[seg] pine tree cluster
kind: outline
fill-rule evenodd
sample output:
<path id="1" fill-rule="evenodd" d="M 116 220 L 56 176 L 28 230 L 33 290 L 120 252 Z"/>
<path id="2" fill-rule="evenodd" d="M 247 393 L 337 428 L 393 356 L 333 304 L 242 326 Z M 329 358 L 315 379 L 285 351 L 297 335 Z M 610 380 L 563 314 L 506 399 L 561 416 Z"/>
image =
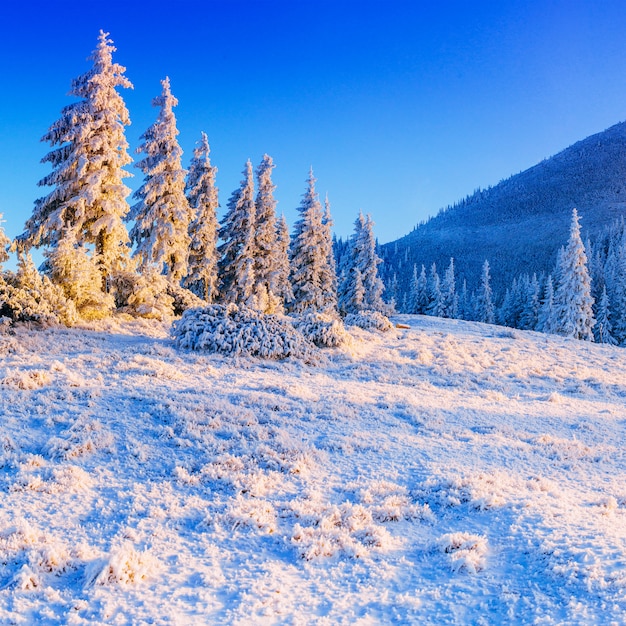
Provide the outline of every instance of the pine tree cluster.
<path id="1" fill-rule="evenodd" d="M 420 270 L 414 265 L 409 291 L 403 295 L 399 308 L 402 312 L 454 318 L 491 323 L 524 330 L 531 330 L 602 343 L 626 345 L 626 226 L 623 219 L 615 224 L 594 244 L 590 242 L 583 244 L 578 213 L 573 209 L 568 244 L 559 251 L 553 273 L 540 276 L 523 274 L 516 277 L 501 299 L 494 295 L 491 286 L 491 270 L 488 261 L 484 262 L 479 288 L 469 295 L 465 280 L 457 293 L 453 258 L 441 282 L 434 263 L 428 275 L 424 266 Z M 388 299 L 397 303 L 398 294 L 398 279 L 393 275 L 387 282 L 386 290 Z"/>
<path id="2" fill-rule="evenodd" d="M 122 183 L 131 160 L 124 130 L 131 120 L 118 88 L 132 88 L 124 67 L 113 62 L 114 45 L 102 30 L 92 56 L 93 68 L 73 81 L 70 94 L 79 100 L 67 106 L 42 139 L 53 148 L 42 160 L 51 164 L 53 170 L 38 183 L 50 191 L 37 201 L 23 233 L 10 243 L 0 227 L 0 263 L 6 261 L 8 248 L 18 253 L 18 272 L 0 274 L 0 312 L 12 318 L 66 323 L 103 318 L 116 310 L 144 317 L 167 317 L 189 308 L 214 304 L 233 305 L 260 315 L 285 313 L 303 316 L 325 337 L 339 315 L 338 296 L 343 314 L 364 311 L 386 312 L 371 219 L 360 215 L 342 268 L 339 293 L 328 199 L 323 210 L 311 170 L 299 209 L 299 217 L 291 237 L 285 218 L 277 218 L 272 173 L 275 166 L 271 157 L 265 154 L 255 173 L 248 159 L 241 184 L 230 196 L 223 218 L 218 222 L 217 168 L 211 164 L 208 136 L 203 132 L 187 171 L 183 168 L 174 108 L 178 105 L 168 77 L 161 82 L 161 93 L 152 102 L 158 111 L 155 122 L 141 135 L 136 166 L 144 176 L 131 207 L 128 202 L 129 188 Z M 28 251 L 43 246 L 46 262 L 39 273 Z"/>

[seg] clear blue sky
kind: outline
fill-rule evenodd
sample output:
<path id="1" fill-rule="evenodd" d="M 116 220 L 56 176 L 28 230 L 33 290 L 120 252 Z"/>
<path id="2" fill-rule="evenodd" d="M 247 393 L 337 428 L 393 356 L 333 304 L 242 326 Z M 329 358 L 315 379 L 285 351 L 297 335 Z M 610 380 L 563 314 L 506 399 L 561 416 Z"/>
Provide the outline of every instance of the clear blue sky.
<path id="1" fill-rule="evenodd" d="M 257 165 L 265 151 L 275 159 L 278 208 L 293 225 L 310 164 L 315 169 L 320 195 L 329 194 L 337 235 L 348 236 L 359 209 L 372 215 L 380 242 L 392 241 L 441 208 L 482 187 L 491 185 L 626 117 L 626 1 L 558 0 L 437 2 L 380 0 L 256 1 L 220 0 L 153 2 L 10 1 L 3 6 L 0 39 L 3 94 L 0 100 L 0 207 L 8 235 L 16 236 L 31 213 L 34 199 L 45 192 L 35 184 L 50 168 L 38 163 L 49 148 L 39 140 L 69 101 L 70 80 L 90 68 L 86 58 L 94 48 L 99 30 L 109 31 L 118 49 L 115 60 L 125 66 L 135 89 L 122 91 L 133 122 L 127 133 L 133 155 L 140 135 L 157 115 L 150 100 L 161 91 L 159 81 L 168 74 L 179 105 L 176 111 L 186 166 L 202 129 L 209 135 L 222 207 L 239 183 L 246 159 Z M 131 166 L 130 186 L 136 189 L 142 174 Z"/>

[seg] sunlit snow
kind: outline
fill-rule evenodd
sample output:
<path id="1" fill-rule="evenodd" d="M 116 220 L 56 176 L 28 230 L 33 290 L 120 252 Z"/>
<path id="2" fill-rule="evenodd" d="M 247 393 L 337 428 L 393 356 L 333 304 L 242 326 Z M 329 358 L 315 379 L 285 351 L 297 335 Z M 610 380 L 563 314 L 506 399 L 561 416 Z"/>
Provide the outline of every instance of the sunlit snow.
<path id="1" fill-rule="evenodd" d="M 326 349 L 311 363 L 240 358 L 176 350 L 167 326 L 154 321 L 102 322 L 90 329 L 37 330 L 23 326 L 0 333 L 0 490 L 0 623 L 317 624 L 442 623 L 621 623 L 626 609 L 626 487 L 625 483 L 626 350 L 476 323 L 403 315 L 393 319 L 411 327 L 381 333 L 349 328 L 354 340 L 338 348 Z"/>

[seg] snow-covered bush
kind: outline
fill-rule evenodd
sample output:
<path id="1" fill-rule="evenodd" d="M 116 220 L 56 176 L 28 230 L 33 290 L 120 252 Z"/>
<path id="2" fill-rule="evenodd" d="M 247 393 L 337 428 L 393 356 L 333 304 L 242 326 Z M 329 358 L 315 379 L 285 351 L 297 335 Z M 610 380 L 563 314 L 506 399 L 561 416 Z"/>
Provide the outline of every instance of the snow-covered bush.
<path id="1" fill-rule="evenodd" d="M 202 307 L 206 306 L 206 302 L 193 293 L 191 290 L 169 282 L 167 289 L 167 294 L 172 298 L 174 315 L 178 316 L 188 309 Z"/>
<path id="2" fill-rule="evenodd" d="M 29 257 L 20 259 L 16 273 L 8 272 L 0 276 L 0 316 L 10 318 L 13 322 L 20 321 L 36 322 L 43 325 L 60 324 L 71 326 L 77 322 L 78 316 L 74 302 L 66 298 L 61 288 L 51 282 L 49 278 L 38 273 Z"/>
<path id="3" fill-rule="evenodd" d="M 240 355 L 246 355 L 277 359 L 293 356 L 301 358 L 307 358 L 313 355 L 314 346 L 296 330 L 288 318 L 271 315 L 265 315 L 248 308 L 230 305 L 211 305 L 207 307 L 187 310 L 179 321 L 174 322 L 172 329 L 174 338 L 179 348 Z"/>
<path id="4" fill-rule="evenodd" d="M 300 557 L 308 561 L 325 557 L 344 556 L 352 558 L 363 558 L 369 556 L 371 552 L 388 550 L 394 547 L 395 543 L 390 533 L 382 526 L 374 522 L 370 511 L 361 505 L 346 502 L 338 506 L 333 506 L 310 516 L 305 520 L 305 525 L 295 524 L 291 540 Z"/>
<path id="5" fill-rule="evenodd" d="M 169 284 L 166 278 L 153 267 L 142 274 L 130 272 L 118 272 L 112 276 L 112 289 L 118 309 L 133 316 L 154 319 L 162 319 L 174 316 L 174 299 L 169 293 Z"/>
<path id="6" fill-rule="evenodd" d="M 93 256 L 85 247 L 76 243 L 70 235 L 66 235 L 55 247 L 46 253 L 49 275 L 53 283 L 61 287 L 66 298 L 73 301 L 80 317 L 86 321 L 102 319 L 109 316 L 114 308 L 114 298 L 103 290 L 103 278 Z"/>
<path id="7" fill-rule="evenodd" d="M 380 312 L 371 310 L 365 310 L 357 313 L 348 314 L 344 320 L 345 326 L 356 326 L 366 330 L 376 330 L 386 332 L 394 327 L 388 318 Z"/>
<path id="8" fill-rule="evenodd" d="M 485 569 L 488 549 L 488 542 L 486 537 L 463 532 L 444 534 L 437 542 L 439 549 L 447 555 L 451 567 L 454 572 L 460 572 L 464 571 L 471 574 L 475 574 Z"/>
<path id="9" fill-rule="evenodd" d="M 124 544 L 112 550 L 108 558 L 104 562 L 98 561 L 87 568 L 86 575 L 87 584 L 100 585 L 128 585 L 137 584 L 149 578 L 159 569 L 159 564 L 156 558 L 147 551 L 138 552 L 130 542 L 125 542 Z"/>
<path id="10" fill-rule="evenodd" d="M 295 318 L 294 325 L 301 334 L 308 340 L 312 342 L 319 347 L 336 347 L 344 344 L 348 342 L 350 338 L 341 320 L 331 315 L 311 312 Z"/>

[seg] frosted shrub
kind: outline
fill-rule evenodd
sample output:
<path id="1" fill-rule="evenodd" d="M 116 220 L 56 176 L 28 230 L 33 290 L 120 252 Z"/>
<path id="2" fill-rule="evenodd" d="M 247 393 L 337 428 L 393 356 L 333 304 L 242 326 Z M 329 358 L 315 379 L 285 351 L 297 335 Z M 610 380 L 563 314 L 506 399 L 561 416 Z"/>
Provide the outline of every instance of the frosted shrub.
<path id="1" fill-rule="evenodd" d="M 336 347 L 344 344 L 348 342 L 350 338 L 341 320 L 333 316 L 320 313 L 308 313 L 296 318 L 294 324 L 298 331 L 308 340 L 320 347 Z"/>
<path id="2" fill-rule="evenodd" d="M 464 571 L 468 573 L 473 574 L 485 569 L 488 546 L 487 538 L 483 536 L 462 532 L 444 534 L 438 541 L 438 548 L 448 556 L 449 562 L 451 567 L 454 572 L 460 572 Z"/>
<path id="3" fill-rule="evenodd" d="M 66 298 L 61 288 L 54 284 L 46 277 L 37 275 L 37 280 L 31 284 L 24 282 L 19 274 L 5 273 L 6 280 L 0 275 L 0 315 L 15 321 L 27 321 L 39 323 L 43 325 L 60 324 L 71 326 L 77 322 L 78 317 L 74 303 Z"/>
<path id="4" fill-rule="evenodd" d="M 306 358 L 312 356 L 314 349 L 313 345 L 296 330 L 288 318 L 271 315 L 264 315 L 248 308 L 229 305 L 213 305 L 201 308 L 187 310 L 180 319 L 174 323 L 172 329 L 174 338 L 179 348 L 239 355 L 255 356 L 263 358 L 279 359 L 291 356 Z"/>
<path id="5" fill-rule="evenodd" d="M 274 507 L 271 502 L 260 498 L 248 498 L 238 497 L 232 500 L 221 520 L 224 525 L 232 531 L 241 528 L 248 528 L 256 530 L 262 533 L 272 534 L 276 532 L 277 522 L 277 515 Z"/>
<path id="6" fill-rule="evenodd" d="M 346 326 L 355 326 L 367 330 L 376 330 L 384 332 L 392 329 L 393 325 L 387 317 L 378 311 L 370 310 L 365 310 L 357 313 L 349 314 L 345 317 L 344 322 Z"/>
<path id="7" fill-rule="evenodd" d="M 142 317 L 152 319 L 164 319 L 174 315 L 174 298 L 168 293 L 169 285 L 167 279 L 154 268 L 150 268 L 142 274 L 136 274 L 129 272 L 119 272 L 114 275 L 112 281 L 112 289 L 115 294 L 116 304 L 120 310 L 136 317 Z"/>
<path id="8" fill-rule="evenodd" d="M 188 309 L 206 306 L 206 302 L 193 293 L 191 290 L 172 283 L 170 283 L 167 288 L 167 294 L 173 299 L 173 305 L 174 315 L 178 316 Z"/>
<path id="9" fill-rule="evenodd" d="M 311 560 L 338 555 L 354 558 L 368 557 L 371 552 L 388 550 L 394 546 L 394 540 L 387 530 L 375 523 L 369 510 L 360 505 L 354 505 L 347 502 L 337 506 L 333 506 L 324 511 L 320 512 L 310 520 L 314 524 L 302 526 L 296 522 L 291 540 L 301 558 Z"/>
<path id="10" fill-rule="evenodd" d="M 87 582 L 97 585 L 109 585 L 113 584 L 128 585 L 140 583 L 150 577 L 159 567 L 158 561 L 147 551 L 138 552 L 130 543 L 126 543 L 113 550 L 104 564 L 97 562 L 86 572 Z"/>

